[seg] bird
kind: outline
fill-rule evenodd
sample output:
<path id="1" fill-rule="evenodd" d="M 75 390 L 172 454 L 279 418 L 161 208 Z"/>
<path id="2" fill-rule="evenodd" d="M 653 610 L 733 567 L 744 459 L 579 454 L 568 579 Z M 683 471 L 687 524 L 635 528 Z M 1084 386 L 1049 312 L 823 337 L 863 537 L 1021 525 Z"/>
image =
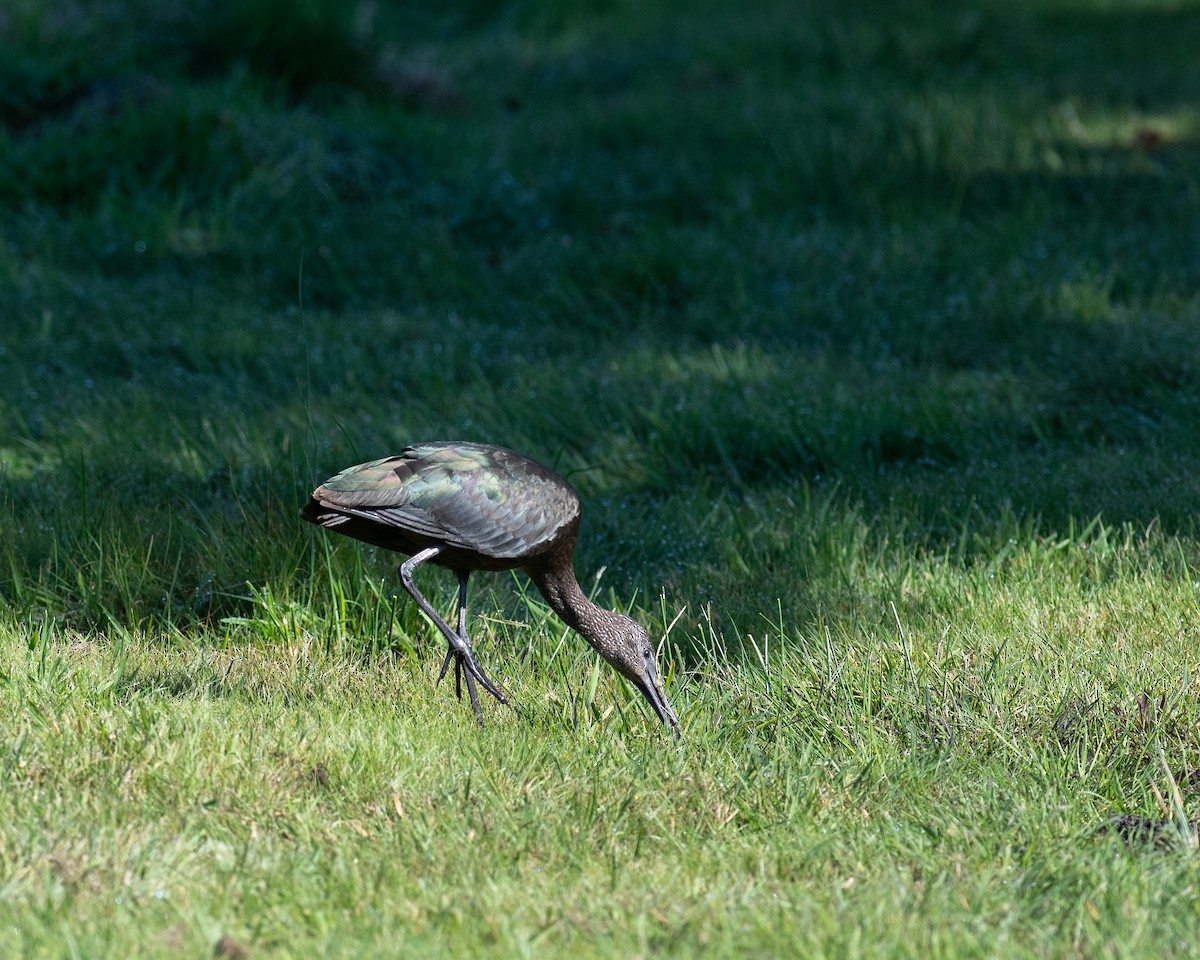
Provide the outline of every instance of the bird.
<path id="1" fill-rule="evenodd" d="M 467 629 L 467 585 L 471 572 L 519 569 L 527 574 L 555 613 L 640 691 L 665 726 L 678 736 L 680 721 L 664 695 L 653 643 L 643 626 L 631 617 L 596 605 L 582 592 L 573 570 L 573 556 L 582 516 L 578 494 L 567 481 L 537 462 L 506 447 L 459 441 L 432 441 L 407 445 L 397 455 L 350 466 L 318 486 L 300 512 L 305 521 L 409 557 L 397 567 L 402 585 L 449 643 L 438 679 L 440 683 L 453 661 L 456 693 L 461 701 L 461 681 L 464 677 L 478 723 L 485 723 L 475 681 L 503 705 L 509 702 L 476 662 Z M 452 628 L 415 585 L 414 570 L 425 562 L 454 571 L 459 585 L 456 628 Z"/>

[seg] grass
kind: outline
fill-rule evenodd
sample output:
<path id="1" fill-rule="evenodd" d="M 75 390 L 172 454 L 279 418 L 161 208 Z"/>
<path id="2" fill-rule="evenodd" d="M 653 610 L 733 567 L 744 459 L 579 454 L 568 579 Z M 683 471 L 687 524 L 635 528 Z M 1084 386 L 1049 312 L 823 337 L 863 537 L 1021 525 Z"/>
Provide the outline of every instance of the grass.
<path id="1" fill-rule="evenodd" d="M 0 953 L 17 956 L 391 956 L 423 954 L 1189 957 L 1200 938 L 1195 822 L 1200 816 L 1196 631 L 1200 460 L 1199 8 L 1184 2 L 790 4 L 516 2 L 427 13 L 405 4 L 243 3 L 233 12 L 175 3 L 17 1 L 0 18 L 0 503 L 0 787 L 11 810 L 0 825 Z M 440 645 L 412 605 L 398 600 L 393 558 L 300 526 L 296 513 L 312 486 L 345 465 L 439 436 L 498 442 L 527 451 L 570 477 L 586 501 L 577 565 L 584 585 L 664 638 L 662 661 L 687 740 L 673 745 L 641 704 L 517 577 L 479 578 L 473 607 L 479 659 L 515 701 L 483 730 L 435 679 Z M 454 587 L 429 572 L 425 588 L 447 606 Z"/>

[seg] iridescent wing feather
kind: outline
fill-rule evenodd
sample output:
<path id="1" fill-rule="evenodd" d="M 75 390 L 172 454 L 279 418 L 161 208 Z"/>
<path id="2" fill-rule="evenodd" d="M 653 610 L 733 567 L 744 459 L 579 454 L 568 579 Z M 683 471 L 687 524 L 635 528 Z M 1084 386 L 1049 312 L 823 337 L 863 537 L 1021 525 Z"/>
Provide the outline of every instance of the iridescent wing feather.
<path id="1" fill-rule="evenodd" d="M 425 443 L 406 448 L 399 455 L 358 465 L 343 471 L 318 488 L 304 514 L 306 518 L 357 537 L 387 547 L 408 551 L 412 546 L 434 544 L 498 559 L 519 559 L 536 556 L 553 546 L 559 535 L 579 519 L 579 502 L 571 486 L 546 468 L 505 448 L 463 443 Z"/>

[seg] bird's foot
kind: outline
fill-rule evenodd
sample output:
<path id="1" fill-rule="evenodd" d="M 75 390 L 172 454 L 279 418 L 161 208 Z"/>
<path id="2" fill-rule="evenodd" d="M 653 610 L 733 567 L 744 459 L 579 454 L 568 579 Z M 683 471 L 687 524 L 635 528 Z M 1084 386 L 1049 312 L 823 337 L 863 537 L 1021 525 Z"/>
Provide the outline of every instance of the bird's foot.
<path id="1" fill-rule="evenodd" d="M 461 646 L 452 643 L 448 645 L 448 650 L 438 677 L 439 683 L 443 680 L 452 660 L 455 668 L 455 690 L 458 700 L 462 699 L 462 681 L 464 677 L 475 714 L 479 723 L 483 725 L 483 715 L 475 683 L 477 679 L 485 690 L 503 704 L 508 704 L 507 699 L 495 686 L 475 660 L 468 642 L 463 642 Z"/>

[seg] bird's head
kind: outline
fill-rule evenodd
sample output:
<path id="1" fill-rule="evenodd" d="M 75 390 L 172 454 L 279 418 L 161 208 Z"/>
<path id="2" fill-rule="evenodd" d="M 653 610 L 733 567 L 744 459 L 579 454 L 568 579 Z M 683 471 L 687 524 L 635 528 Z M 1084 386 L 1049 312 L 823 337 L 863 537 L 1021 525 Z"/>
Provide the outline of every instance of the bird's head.
<path id="1" fill-rule="evenodd" d="M 677 733 L 679 728 L 678 718 L 665 698 L 657 667 L 654 645 L 644 628 L 633 619 L 622 614 L 612 614 L 613 624 L 606 643 L 596 646 L 602 656 L 640 691 L 664 723 Z"/>

